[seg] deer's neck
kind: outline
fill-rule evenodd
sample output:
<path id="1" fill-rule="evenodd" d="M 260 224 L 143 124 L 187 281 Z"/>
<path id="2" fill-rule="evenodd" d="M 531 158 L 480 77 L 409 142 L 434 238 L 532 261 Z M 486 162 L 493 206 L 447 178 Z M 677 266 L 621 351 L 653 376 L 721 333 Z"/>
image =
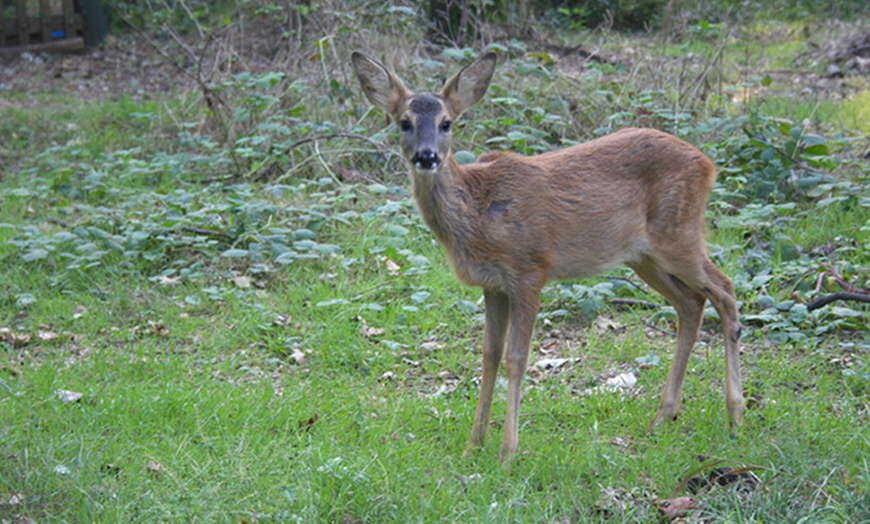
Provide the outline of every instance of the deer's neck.
<path id="1" fill-rule="evenodd" d="M 439 240 L 449 251 L 458 243 L 462 243 L 472 232 L 467 229 L 472 222 L 467 219 L 469 213 L 473 212 L 471 205 L 472 199 L 465 181 L 463 168 L 457 163 L 451 154 L 441 168 L 433 175 L 418 175 L 412 171 L 412 194 L 419 211 L 427 225 Z"/>

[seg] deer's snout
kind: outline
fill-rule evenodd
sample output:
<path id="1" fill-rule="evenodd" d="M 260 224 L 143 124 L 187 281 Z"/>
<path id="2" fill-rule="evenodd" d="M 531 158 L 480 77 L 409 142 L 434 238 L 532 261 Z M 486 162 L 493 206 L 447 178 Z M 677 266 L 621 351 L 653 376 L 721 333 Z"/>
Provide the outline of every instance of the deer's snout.
<path id="1" fill-rule="evenodd" d="M 426 170 L 434 170 L 440 163 L 440 158 L 436 151 L 427 148 L 425 149 L 418 150 L 411 159 L 413 164 L 418 168 Z"/>

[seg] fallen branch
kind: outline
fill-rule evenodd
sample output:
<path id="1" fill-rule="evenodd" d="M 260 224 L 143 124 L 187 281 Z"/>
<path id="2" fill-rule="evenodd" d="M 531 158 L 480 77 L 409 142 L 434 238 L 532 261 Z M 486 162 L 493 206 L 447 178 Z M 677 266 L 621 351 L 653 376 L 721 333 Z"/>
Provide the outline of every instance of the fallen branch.
<path id="1" fill-rule="evenodd" d="M 231 239 L 234 237 L 230 234 L 222 231 L 200 228 L 189 226 L 182 226 L 181 230 L 199 235 L 206 236 L 215 236 L 227 239 Z"/>
<path id="2" fill-rule="evenodd" d="M 808 312 L 825 306 L 832 302 L 840 300 L 847 301 L 870 302 L 870 293 L 844 292 L 838 292 L 821 297 L 811 302 L 806 305 Z"/>
<path id="3" fill-rule="evenodd" d="M 606 301 L 611 304 L 617 305 L 636 306 L 645 309 L 657 309 L 662 307 L 662 305 L 654 302 L 642 300 L 623 298 L 611 298 Z"/>

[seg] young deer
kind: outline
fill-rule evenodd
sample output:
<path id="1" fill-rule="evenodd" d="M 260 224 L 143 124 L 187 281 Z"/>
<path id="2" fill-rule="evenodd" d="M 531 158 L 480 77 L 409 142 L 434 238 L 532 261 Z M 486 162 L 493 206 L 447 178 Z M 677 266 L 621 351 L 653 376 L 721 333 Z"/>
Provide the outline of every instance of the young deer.
<path id="1" fill-rule="evenodd" d="M 732 281 L 711 262 L 705 250 L 704 209 L 715 180 L 714 165 L 701 151 L 669 134 L 650 129 L 625 129 L 587 143 L 530 158 L 508 153 L 489 153 L 471 165 L 459 165 L 452 155 L 450 142 L 453 123 L 484 96 L 494 71 L 497 56 L 489 51 L 448 80 L 439 94 L 415 93 L 381 63 L 361 53 L 353 53 L 352 63 L 367 99 L 398 123 L 402 151 L 409 167 L 413 197 L 425 222 L 445 248 L 454 271 L 464 283 L 484 288 L 485 308 L 482 381 L 469 447 L 482 445 L 486 435 L 498 365 L 504 352 L 508 379 L 508 401 L 500 459 L 509 460 L 518 448 L 518 416 L 522 385 L 542 287 L 550 280 L 593 276 L 625 263 L 672 304 L 679 315 L 676 352 L 652 426 L 677 417 L 687 363 L 698 335 L 706 299 L 716 307 L 722 322 L 727 375 L 726 402 L 731 435 L 741 423 L 744 404 L 740 378 L 738 341 L 741 329 Z"/>

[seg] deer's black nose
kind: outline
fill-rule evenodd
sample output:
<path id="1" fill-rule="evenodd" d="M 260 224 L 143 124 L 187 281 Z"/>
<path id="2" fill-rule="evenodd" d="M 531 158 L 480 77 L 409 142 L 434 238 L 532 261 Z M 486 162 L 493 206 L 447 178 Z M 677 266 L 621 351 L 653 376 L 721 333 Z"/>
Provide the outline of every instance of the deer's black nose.
<path id="1" fill-rule="evenodd" d="M 416 152 L 411 161 L 418 167 L 424 169 L 433 169 L 437 167 L 440 162 L 440 160 L 437 153 L 430 149 L 424 149 Z"/>

